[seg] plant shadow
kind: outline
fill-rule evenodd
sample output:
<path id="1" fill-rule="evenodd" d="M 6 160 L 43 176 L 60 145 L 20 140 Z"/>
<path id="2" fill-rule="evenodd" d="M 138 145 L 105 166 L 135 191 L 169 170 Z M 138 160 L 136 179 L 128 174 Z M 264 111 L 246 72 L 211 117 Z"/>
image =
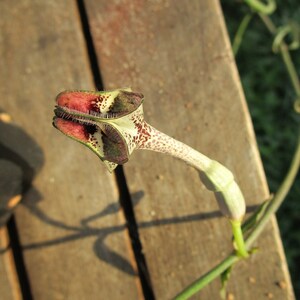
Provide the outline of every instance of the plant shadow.
<path id="1" fill-rule="evenodd" d="M 128 274 L 133 276 L 137 275 L 130 263 L 120 254 L 109 247 L 106 242 L 107 238 L 113 234 L 119 233 L 124 231 L 127 229 L 126 225 L 112 226 L 108 226 L 99 228 L 91 227 L 89 223 L 101 218 L 118 213 L 121 210 L 119 202 L 115 202 L 108 205 L 101 211 L 90 216 L 80 219 L 80 226 L 72 226 L 53 218 L 46 214 L 36 205 L 37 201 L 24 201 L 23 204 L 35 217 L 48 224 L 68 231 L 69 233 L 62 237 L 23 245 L 23 250 L 31 250 L 54 246 L 86 238 L 95 237 L 93 244 L 93 251 L 99 260 L 103 261 L 112 266 Z M 200 213 L 184 216 L 160 219 L 156 220 L 140 222 L 137 224 L 139 229 L 140 229 L 192 222 L 198 222 L 204 220 L 223 217 L 219 211 L 211 211 L 213 212 Z M 133 200 L 133 206 L 138 206 L 144 195 L 144 191 L 139 191 L 130 195 Z M 252 211 L 258 206 L 250 206 L 247 211 Z M 36 199 L 39 199 L 38 195 L 36 195 Z"/>

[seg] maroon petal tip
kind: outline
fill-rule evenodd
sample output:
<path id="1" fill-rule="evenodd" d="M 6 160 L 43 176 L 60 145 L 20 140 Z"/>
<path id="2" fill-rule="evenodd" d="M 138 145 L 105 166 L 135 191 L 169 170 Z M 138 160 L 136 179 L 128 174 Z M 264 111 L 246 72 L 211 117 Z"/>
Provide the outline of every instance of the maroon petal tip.
<path id="1" fill-rule="evenodd" d="M 86 126 L 82 124 L 60 118 L 54 118 L 53 123 L 54 126 L 63 133 L 71 137 L 84 143 L 87 143 L 89 140 L 89 132 L 87 126 Z"/>
<path id="2" fill-rule="evenodd" d="M 98 96 L 95 94 L 91 92 L 79 91 L 66 91 L 61 93 L 56 97 L 56 99 L 57 105 L 60 107 L 84 113 L 88 113 L 91 111 L 97 111 L 97 107 L 95 105 L 95 100 L 96 102 Z"/>

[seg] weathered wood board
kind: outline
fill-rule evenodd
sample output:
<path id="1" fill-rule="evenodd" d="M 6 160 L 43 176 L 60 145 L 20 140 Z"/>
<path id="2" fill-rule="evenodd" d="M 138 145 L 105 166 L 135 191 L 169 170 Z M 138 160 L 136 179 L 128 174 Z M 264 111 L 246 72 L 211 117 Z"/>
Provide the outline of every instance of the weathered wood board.
<path id="1" fill-rule="evenodd" d="M 1 93 L 0 108 L 10 114 L 15 122 L 24 133 L 23 139 L 13 139 L 12 150 L 25 160 L 30 157 L 28 165 L 34 185 L 27 192 L 21 206 L 17 209 L 16 219 L 32 293 L 34 299 L 100 299 L 140 299 L 140 287 L 123 216 L 118 205 L 118 194 L 114 178 L 88 150 L 65 137 L 51 126 L 55 95 L 65 89 L 94 89 L 87 53 L 76 2 L 71 0 L 65 1 L 14 0 L 0 2 L 0 50 L 1 58 L 0 63 Z"/>
<path id="2" fill-rule="evenodd" d="M 7 300 L 18 300 L 22 299 L 20 288 L 17 278 L 15 266 L 13 258 L 12 251 L 10 247 L 8 235 L 6 227 L 2 226 L 0 229 L 0 299 Z"/>
<path id="3" fill-rule="evenodd" d="M 13 210 L 19 202 L 21 198 L 22 180 L 22 173 L 21 168 L 17 165 L 4 158 L 5 156 L 3 144 L 3 136 L 5 131 L 9 125 L 3 124 L 1 122 L 1 116 L 0 119 L 0 142 L 1 140 L 0 149 L 0 299 L 11 300 L 16 300 L 21 299 L 21 293 L 16 271 L 16 266 L 14 260 L 10 241 L 6 224 L 13 212 Z"/>
<path id="4" fill-rule="evenodd" d="M 144 93 L 146 118 L 152 125 L 222 163 L 232 170 L 246 198 L 249 209 L 267 198 L 269 194 L 256 144 L 252 126 L 232 54 L 218 0 L 208 1 L 189 0 L 183 1 L 158 0 L 154 1 L 85 0 L 91 29 L 99 60 L 105 88 L 110 89 L 129 85 L 135 90 Z M 126 178 L 131 194 L 141 190 L 145 195 L 135 208 L 141 239 L 155 294 L 157 299 L 169 299 L 231 252 L 231 237 L 229 225 L 220 215 L 212 193 L 206 191 L 199 180 L 197 172 L 181 162 L 159 154 L 142 151 L 134 153 L 131 160 L 125 167 Z M 234 270 L 227 290 L 237 299 L 294 299 L 293 293 L 275 219 L 274 218 L 256 244 L 261 249 L 248 260 L 239 264 Z M 220 282 L 216 280 L 193 299 L 219 299 Z M 286 288 L 280 288 L 279 281 L 285 282 Z"/>

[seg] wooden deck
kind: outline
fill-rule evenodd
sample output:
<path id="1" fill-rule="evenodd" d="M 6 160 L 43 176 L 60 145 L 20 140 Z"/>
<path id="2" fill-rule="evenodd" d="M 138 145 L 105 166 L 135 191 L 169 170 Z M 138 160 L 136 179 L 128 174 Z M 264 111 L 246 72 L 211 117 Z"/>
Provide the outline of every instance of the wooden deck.
<path id="1" fill-rule="evenodd" d="M 23 162 L 21 168 L 27 183 L 21 204 L 15 211 L 16 228 L 24 261 L 24 267 L 15 264 L 6 227 L 0 228 L 0 300 L 27 299 L 129 299 L 169 299 L 231 252 L 231 232 L 226 220 L 221 217 L 213 195 L 202 186 L 196 171 L 181 162 L 160 154 L 137 150 L 124 168 L 127 186 L 131 199 L 149 278 L 143 279 L 144 293 L 137 269 L 143 267 L 143 263 L 135 257 L 123 210 L 118 203 L 126 196 L 116 180 L 90 151 L 62 135 L 51 126 L 55 96 L 64 89 L 94 89 L 99 82 L 97 74 L 100 70 L 105 90 L 129 86 L 145 95 L 145 117 L 150 124 L 226 165 L 236 176 L 250 209 L 267 198 L 269 194 L 250 119 L 228 38 L 219 2 L 215 0 L 196 1 L 142 0 L 84 0 L 79 11 L 77 0 L 64 1 L 13 0 L 0 2 L 0 62 L 1 92 L 0 110 L 12 116 L 12 122 L 6 125 L 0 140 L 19 160 L 10 159 L 11 163 Z M 257 242 L 259 252 L 234 268 L 227 291 L 237 299 L 294 299 L 288 271 L 275 218 Z M 220 282 L 216 280 L 192 299 L 219 299 Z M 91 40 L 81 24 L 84 5 L 91 35 Z M 97 61 L 91 66 L 89 58 L 93 55 L 92 40 Z"/>

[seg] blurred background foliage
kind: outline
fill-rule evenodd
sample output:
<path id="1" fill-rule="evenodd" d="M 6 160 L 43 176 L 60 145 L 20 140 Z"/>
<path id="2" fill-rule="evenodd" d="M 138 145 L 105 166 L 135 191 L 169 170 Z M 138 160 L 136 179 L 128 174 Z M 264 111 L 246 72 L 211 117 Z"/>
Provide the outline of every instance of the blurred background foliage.
<path id="1" fill-rule="evenodd" d="M 272 52 L 273 37 L 269 32 L 257 14 L 251 21 L 246 31 L 236 58 L 237 64 L 253 122 L 260 151 L 270 190 L 272 193 L 276 192 L 289 167 L 295 147 L 299 130 L 300 116 L 294 112 L 293 107 L 296 95 L 280 55 Z M 299 173 L 296 181 L 278 213 L 277 217 L 293 283 L 297 299 L 300 299 L 300 178 Z M 231 0 L 221 0 L 228 30 L 232 41 L 244 16 L 251 11 L 243 1 Z M 270 17 L 277 27 L 292 21 L 300 23 L 300 0 L 277 0 L 277 9 Z M 295 66 L 299 76 L 300 72 L 300 50 L 290 51 Z"/>

